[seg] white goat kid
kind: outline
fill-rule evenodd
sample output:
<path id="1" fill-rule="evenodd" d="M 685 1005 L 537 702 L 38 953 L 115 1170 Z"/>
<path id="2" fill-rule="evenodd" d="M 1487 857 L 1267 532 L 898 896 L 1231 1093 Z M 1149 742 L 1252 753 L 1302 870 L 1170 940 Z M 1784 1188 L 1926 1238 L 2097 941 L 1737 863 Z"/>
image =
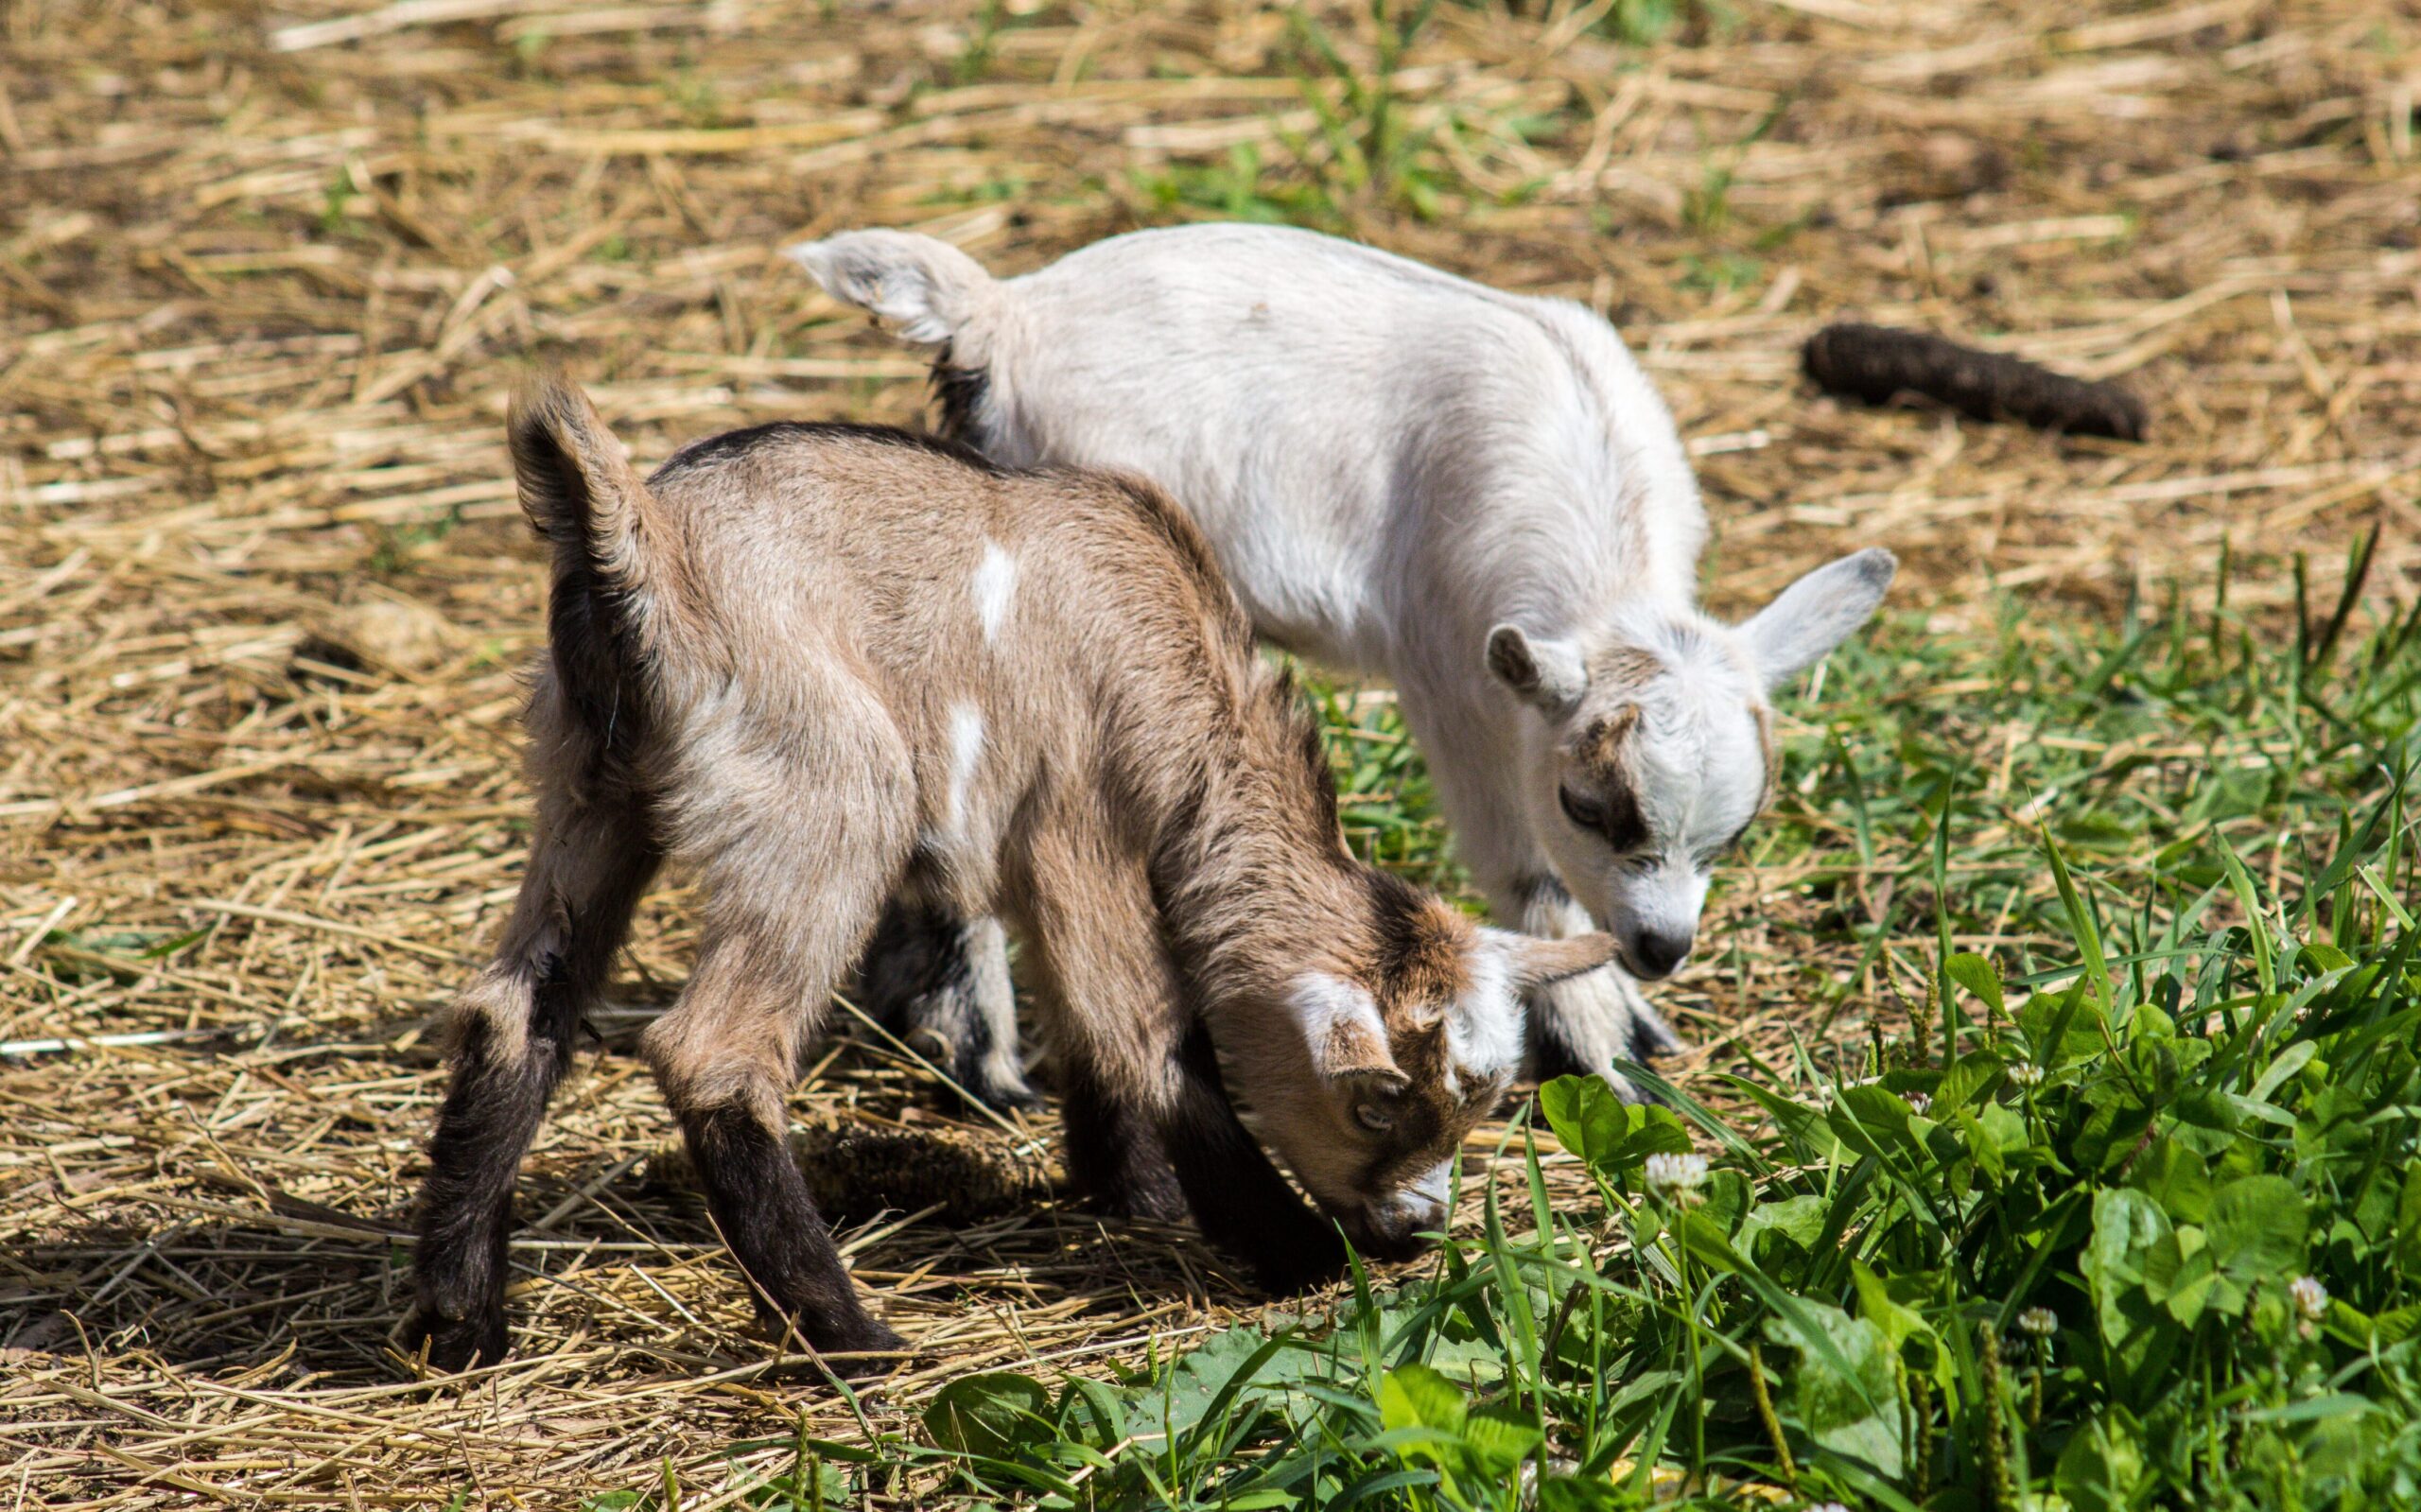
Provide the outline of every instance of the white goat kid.
<path id="1" fill-rule="evenodd" d="M 1061 463 L 1128 470 L 1157 480 L 1193 510 L 1262 635 L 1333 668 L 1389 678 L 1426 756 L 1463 859 L 1504 919 L 1538 933 L 1570 936 L 1601 925 L 1620 942 L 1621 964 L 1542 990 L 1532 1006 L 1540 1070 L 1591 1069 L 1635 1096 L 1614 1064 L 1681 1048 L 1635 982 L 1670 976 L 1690 953 L 1712 866 L 1762 808 L 1773 781 L 1769 693 L 1825 656 L 1873 612 L 1897 566 L 1888 550 L 1865 549 L 1810 572 L 1743 626 L 1712 620 L 1694 602 L 1705 514 L 1669 412 L 1608 322 L 1573 302 L 1509 295 L 1367 247 L 1292 229 L 1199 224 L 1115 236 L 1026 276 L 999 281 L 956 248 L 915 233 L 855 231 L 791 250 L 825 288 L 932 350 L 946 429 L 1009 465 Z M 999 992 L 913 1005 L 989 1096 L 1019 1096 L 1021 1084 L 984 1074 L 1013 1025 Z M 963 926 L 914 932 L 895 921 L 884 948 L 951 958 Z"/>

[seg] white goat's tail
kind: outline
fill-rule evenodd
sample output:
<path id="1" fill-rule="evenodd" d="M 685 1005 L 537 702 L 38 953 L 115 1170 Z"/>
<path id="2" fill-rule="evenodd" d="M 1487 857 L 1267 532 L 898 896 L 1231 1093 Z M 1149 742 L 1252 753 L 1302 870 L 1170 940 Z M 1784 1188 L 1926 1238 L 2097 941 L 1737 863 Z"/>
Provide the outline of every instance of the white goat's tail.
<path id="1" fill-rule="evenodd" d="M 946 242 L 925 235 L 891 230 L 868 230 L 845 233 L 786 249 L 787 254 L 804 267 L 833 298 L 864 309 L 894 325 L 904 339 L 920 345 L 951 347 L 953 366 L 978 367 L 985 360 L 991 323 L 1005 302 L 1001 285 L 970 256 Z"/>

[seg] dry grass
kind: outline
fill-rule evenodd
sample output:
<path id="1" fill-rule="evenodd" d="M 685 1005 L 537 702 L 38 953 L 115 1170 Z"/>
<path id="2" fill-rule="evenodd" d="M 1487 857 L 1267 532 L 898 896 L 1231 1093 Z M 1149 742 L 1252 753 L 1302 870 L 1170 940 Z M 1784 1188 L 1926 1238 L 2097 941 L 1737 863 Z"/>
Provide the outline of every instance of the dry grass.
<path id="1" fill-rule="evenodd" d="M 2364 0 L 2151 7 L 1736 0 L 1737 28 L 1630 48 L 1588 28 L 1603 6 L 1517 16 L 1446 6 L 1392 76 L 1401 119 L 1449 128 L 1405 151 L 1392 192 L 1329 164 L 1295 65 L 1330 99 L 1348 93 L 1270 10 L 1006 6 L 988 24 L 922 4 L 819 18 L 760 0 L 582 9 L 549 0 L 167 7 L 19 2 L 0 9 L 0 1495 L 61 1504 L 566 1504 L 585 1489 L 642 1485 L 666 1454 L 700 1487 L 736 1438 L 856 1430 L 835 1400 L 777 1369 L 697 1203 L 651 1171 L 669 1131 L 630 1042 L 684 971 L 692 913 L 677 887 L 650 902 L 601 1054 L 564 1093 L 524 1182 L 518 1358 L 460 1395 L 422 1393 L 386 1351 L 402 1297 L 400 1230 L 439 1077 L 430 1017 L 486 938 L 518 872 L 517 667 L 537 641 L 542 577 L 513 516 L 497 426 L 508 384 L 532 354 L 567 361 L 647 461 L 714 428 L 781 416 L 912 417 L 919 365 L 818 297 L 774 248 L 851 223 L 922 223 L 1012 269 L 1228 192 L 1238 143 L 1273 165 L 1253 193 L 1321 189 L 1330 224 L 1499 284 L 1594 302 L 1640 349 L 1697 444 L 1719 532 L 1718 600 L 1750 602 L 1824 552 L 1886 540 L 1946 626 L 1977 617 L 1995 584 L 2106 608 L 2136 584 L 2210 576 L 2223 537 L 2237 551 L 2239 599 L 2282 600 L 2286 553 L 2313 549 L 2322 593 L 2349 535 L 2384 521 L 2376 591 L 2409 600 L 2421 561 L 2421 176 L 2411 141 L 2420 27 Z M 858 1270 L 928 1357 L 888 1399 L 976 1367 L 1143 1356 L 1260 1305 L 1193 1243 L 1045 1204 L 957 1228 L 894 1212 L 848 1231 Z M 2089 443 L 1814 400 L 1795 375 L 1795 343 L 1820 320 L 1850 314 L 1925 327 L 2132 384 L 2153 403 L 2150 444 Z M 838 1038 L 797 1094 L 802 1114 L 877 1126 L 932 1125 L 928 1075 L 862 1032 Z M 1672 995 L 1715 1063 L 1726 1022 L 1779 1035 L 1795 1004 L 1698 973 Z M 1714 929 L 1746 936 L 1788 896 L 1733 888 Z M 1328 15 L 1349 59 L 1371 58 L 1360 9 Z M 1434 221 L 1405 209 L 1414 178 L 1438 197 Z M 956 1138 L 1024 1141 L 977 1121 Z"/>

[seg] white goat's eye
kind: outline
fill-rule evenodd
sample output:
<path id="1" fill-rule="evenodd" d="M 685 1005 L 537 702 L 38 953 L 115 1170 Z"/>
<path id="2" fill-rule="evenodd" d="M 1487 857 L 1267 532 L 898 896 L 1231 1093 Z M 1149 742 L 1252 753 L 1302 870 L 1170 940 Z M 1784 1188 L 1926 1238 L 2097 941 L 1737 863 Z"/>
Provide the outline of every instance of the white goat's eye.
<path id="1" fill-rule="evenodd" d="M 1355 1119 L 1365 1128 L 1375 1133 L 1384 1133 L 1391 1127 L 1393 1120 L 1391 1114 L 1373 1104 L 1365 1103 L 1357 1104 L 1354 1110 Z"/>
<path id="2" fill-rule="evenodd" d="M 1602 805 L 1574 792 L 1571 789 L 1565 788 L 1559 791 L 1559 805 L 1566 818 L 1577 827 L 1592 831 L 1602 831 L 1606 824 L 1606 810 Z"/>

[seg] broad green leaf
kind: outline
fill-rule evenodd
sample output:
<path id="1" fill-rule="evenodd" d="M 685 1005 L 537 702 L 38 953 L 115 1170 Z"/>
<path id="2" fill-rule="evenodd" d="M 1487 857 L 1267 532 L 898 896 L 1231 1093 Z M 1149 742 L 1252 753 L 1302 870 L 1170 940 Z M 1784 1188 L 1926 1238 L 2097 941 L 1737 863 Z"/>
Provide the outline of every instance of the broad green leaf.
<path id="1" fill-rule="evenodd" d="M 922 1422 L 938 1447 L 986 1458 L 1007 1458 L 1023 1447 L 1054 1437 L 1048 1389 L 1033 1378 L 1011 1372 L 988 1372 L 963 1377 L 941 1387 L 925 1410 Z"/>
<path id="2" fill-rule="evenodd" d="M 1462 1423 L 1463 1439 L 1474 1460 L 1485 1472 L 1497 1476 L 1509 1471 L 1541 1443 L 1542 1436 L 1535 1420 L 1509 1405 L 1494 1404 L 1471 1411 Z"/>
<path id="3" fill-rule="evenodd" d="M 2001 1059 L 1989 1051 L 1977 1051 L 1961 1057 L 1941 1079 L 1933 1093 L 1933 1116 L 1940 1120 L 1951 1109 L 1962 1107 L 1978 1096 L 1987 1093 L 1999 1085 L 2004 1069 Z"/>
<path id="4" fill-rule="evenodd" d="M 2190 1226 L 2177 1228 L 2154 1243 L 2145 1256 L 2145 1290 L 2147 1295 L 2183 1327 L 2190 1329 L 2220 1290 L 2221 1279 L 2201 1228 Z M 2217 1296 L 2231 1312 L 2240 1310 L 2241 1294 L 2230 1292 Z"/>
<path id="5" fill-rule="evenodd" d="M 1611 1173 L 1618 1152 L 1630 1129 L 1631 1107 L 1624 1105 L 1601 1078 L 1567 1075 L 1549 1080 L 1538 1089 L 1538 1105 L 1562 1147 L 1595 1171 Z"/>
<path id="6" fill-rule="evenodd" d="M 1553 1079 L 1539 1089 L 1539 1105 L 1559 1142 L 1598 1174 L 1620 1184 L 1652 1154 L 1683 1154 L 1693 1148 L 1687 1132 L 1669 1110 L 1623 1104 L 1605 1081 L 1596 1077 L 1569 1076 Z"/>
<path id="7" fill-rule="evenodd" d="M 1732 1243 L 1719 1223 L 1702 1208 L 1682 1211 L 1675 1227 L 1683 1247 L 1692 1258 L 1718 1271 L 1736 1275 L 1750 1268 Z"/>
<path id="8" fill-rule="evenodd" d="M 2205 1230 L 2215 1264 L 2245 1283 L 2259 1277 L 2277 1283 L 2290 1279 L 2302 1270 L 2309 1225 L 2308 1202 L 2290 1181 L 2275 1175 L 2258 1174 L 2228 1182 L 2212 1195 Z"/>
<path id="9" fill-rule="evenodd" d="M 2096 1418 L 2071 1436 L 2057 1464 L 2054 1483 L 2073 1512 L 2129 1512 L 2145 1477 L 2144 1460 L 2134 1434 L 2122 1429 L 2114 1430 L 2105 1419 Z"/>
<path id="10" fill-rule="evenodd" d="M 1425 1428 L 1457 1434 L 1462 1430 L 1468 1406 L 1464 1392 L 1437 1371 L 1424 1364 L 1409 1364 L 1389 1371 L 1381 1382 L 1378 1397 L 1383 1425 L 1388 1429 Z"/>
<path id="11" fill-rule="evenodd" d="M 2158 1380 L 2180 1342 L 2181 1328 L 2150 1295 L 2145 1284 L 2153 1248 L 2170 1235 L 2171 1225 L 2160 1208 L 2143 1193 L 2129 1188 L 2098 1191 L 2093 1204 L 2094 1230 L 2081 1261 L 2096 1307 L 2099 1335 L 2116 1394 L 2131 1405 L 2143 1405 L 2156 1391 Z"/>
<path id="12" fill-rule="evenodd" d="M 2007 1166 L 1996 1139 L 1973 1114 L 1963 1108 L 1952 1108 L 1947 1115 L 1968 1155 L 1995 1186 L 2007 1178 Z"/>
<path id="13" fill-rule="evenodd" d="M 1930 1347 L 1936 1374 L 1946 1382 L 1950 1361 L 1932 1327 L 1916 1311 L 1892 1298 L 1886 1283 L 1862 1262 L 1853 1265 L 1853 1277 L 1861 1317 L 1878 1329 L 1895 1354 L 1913 1339 Z"/>
<path id="14" fill-rule="evenodd" d="M 1541 1478 L 1536 1490 L 1538 1512 L 1635 1512 L 1642 1504 L 1635 1495 L 1609 1481 L 1573 1476 L 1549 1476 Z"/>
<path id="15" fill-rule="evenodd" d="M 1069 1379 L 1060 1401 L 1060 1417 L 1064 1433 L 1093 1449 L 1106 1451 L 1126 1437 L 1126 1415 L 1116 1392 L 1105 1382 L 1082 1377 Z"/>
<path id="16" fill-rule="evenodd" d="M 1953 981 L 1966 989 L 1987 1007 L 1993 1017 L 2000 1017 L 2005 1013 L 2003 988 L 1997 969 L 1990 960 L 1980 955 L 1961 952 L 1951 955 L 1946 964 L 1946 972 Z"/>
<path id="17" fill-rule="evenodd" d="M 2208 1214 L 2214 1187 L 2203 1157 L 2173 1137 L 2156 1139 L 2138 1158 L 2129 1173 L 2128 1184 L 2154 1200 L 2173 1224 L 2202 1224 Z"/>
<path id="18" fill-rule="evenodd" d="M 1892 1348 L 1881 1328 L 1825 1304 L 1807 1302 L 1799 1311 L 1809 1326 L 1820 1330 L 1832 1349 L 1822 1349 L 1802 1333 L 1800 1325 L 1783 1316 L 1767 1319 L 1768 1336 L 1799 1350 L 1800 1364 L 1791 1375 L 1795 1414 L 1803 1432 L 1823 1447 L 1862 1463 L 1889 1478 L 1903 1474 L 1902 1416 L 1899 1411 Z M 1833 1362 L 1843 1361 L 1855 1378 L 1845 1378 Z"/>
<path id="19" fill-rule="evenodd" d="M 1802 1251 L 1813 1250 L 1822 1233 L 1830 1205 L 1823 1197 L 1811 1193 L 1757 1204 L 1747 1215 L 1733 1236 L 1734 1248 L 1770 1271 L 1777 1245 L 1785 1240 Z"/>

